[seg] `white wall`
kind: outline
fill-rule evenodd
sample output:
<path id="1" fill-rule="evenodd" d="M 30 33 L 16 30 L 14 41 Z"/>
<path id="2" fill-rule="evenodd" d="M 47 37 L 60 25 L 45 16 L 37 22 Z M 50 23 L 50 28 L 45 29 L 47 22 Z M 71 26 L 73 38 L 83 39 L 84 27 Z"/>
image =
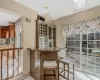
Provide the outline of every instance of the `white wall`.
<path id="1" fill-rule="evenodd" d="M 24 62 L 23 67 L 24 65 L 23 72 L 24 70 L 24 74 L 26 74 L 30 72 L 30 51 L 26 49 L 29 48 L 35 48 L 36 44 L 36 25 L 35 20 L 32 20 L 31 18 L 31 23 L 27 22 L 26 21 L 26 17 L 23 17 L 23 24 L 24 22 L 23 27 L 23 51 L 24 57 L 23 55 Z"/>
<path id="2" fill-rule="evenodd" d="M 23 75 L 30 74 L 30 51 L 26 48 L 34 48 L 35 50 L 36 46 L 36 25 L 35 20 L 31 19 L 27 17 L 22 17 L 20 21 L 19 19 L 20 22 L 18 23 L 22 25 L 22 34 L 23 48 L 23 74 L 21 75 L 25 76 Z M 13 78 L 10 80 L 20 80 L 18 79 L 22 77 L 22 76 L 18 76 L 18 77 Z M 32 21 L 30 22 L 26 22 L 26 18 L 30 19 Z"/>
<path id="3" fill-rule="evenodd" d="M 45 18 L 45 22 L 52 23 L 53 23 L 52 19 L 51 18 L 48 13 L 42 16 Z"/>
<path id="4" fill-rule="evenodd" d="M 64 43 L 63 34 L 62 30 L 63 32 L 62 27 L 62 25 L 57 25 L 56 23 L 57 30 L 56 39 L 57 43 L 57 47 L 62 48 L 64 48 Z"/>

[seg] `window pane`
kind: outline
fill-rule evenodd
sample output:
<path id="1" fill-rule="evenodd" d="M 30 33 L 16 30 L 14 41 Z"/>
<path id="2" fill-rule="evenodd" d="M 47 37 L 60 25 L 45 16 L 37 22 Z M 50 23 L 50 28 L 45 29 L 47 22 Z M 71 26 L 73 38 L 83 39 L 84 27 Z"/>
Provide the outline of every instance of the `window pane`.
<path id="1" fill-rule="evenodd" d="M 88 48 L 94 48 L 94 41 L 88 41 Z"/>
<path id="2" fill-rule="evenodd" d="M 87 40 L 87 34 L 83 34 L 82 36 L 82 40 Z"/>
<path id="3" fill-rule="evenodd" d="M 87 48 L 87 41 L 82 41 L 82 46 L 83 48 Z"/>
<path id="4" fill-rule="evenodd" d="M 96 32 L 95 35 L 95 40 L 100 40 L 100 32 Z"/>
<path id="5" fill-rule="evenodd" d="M 88 40 L 94 40 L 94 33 L 89 33 L 88 36 Z"/>
<path id="6" fill-rule="evenodd" d="M 75 46 L 76 47 L 80 47 L 80 41 L 75 41 L 74 47 Z"/>

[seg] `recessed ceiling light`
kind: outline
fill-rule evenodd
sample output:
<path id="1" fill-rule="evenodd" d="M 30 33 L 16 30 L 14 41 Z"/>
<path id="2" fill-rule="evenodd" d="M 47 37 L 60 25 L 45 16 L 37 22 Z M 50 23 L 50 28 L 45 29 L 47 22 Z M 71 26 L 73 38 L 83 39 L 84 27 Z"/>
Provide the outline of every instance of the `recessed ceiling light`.
<path id="1" fill-rule="evenodd" d="M 46 5 L 45 4 L 44 9 L 48 9 L 48 6 Z"/>

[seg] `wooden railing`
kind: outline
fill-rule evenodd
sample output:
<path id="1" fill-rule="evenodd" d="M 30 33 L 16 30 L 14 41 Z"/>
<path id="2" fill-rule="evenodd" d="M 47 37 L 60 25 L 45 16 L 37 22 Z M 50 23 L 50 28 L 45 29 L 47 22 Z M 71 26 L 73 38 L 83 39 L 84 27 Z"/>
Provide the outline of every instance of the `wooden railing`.
<path id="1" fill-rule="evenodd" d="M 8 49 L 0 49 L 0 80 L 6 80 L 14 77 L 17 76 L 23 72 L 22 69 L 22 64 L 21 66 L 22 62 L 23 57 L 22 59 L 23 52 L 23 48 L 12 48 Z"/>

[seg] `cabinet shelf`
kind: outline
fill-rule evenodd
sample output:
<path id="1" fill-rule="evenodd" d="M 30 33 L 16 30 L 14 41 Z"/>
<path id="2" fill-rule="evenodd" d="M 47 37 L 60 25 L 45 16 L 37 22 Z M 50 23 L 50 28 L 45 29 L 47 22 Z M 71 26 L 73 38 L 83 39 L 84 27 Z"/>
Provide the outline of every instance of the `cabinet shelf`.
<path id="1" fill-rule="evenodd" d="M 47 23 L 42 21 L 37 21 L 37 25 L 38 23 L 37 27 L 37 31 L 36 36 L 37 34 L 37 41 L 36 39 L 37 43 L 36 41 L 36 47 L 39 48 L 50 48 L 48 47 L 52 48 L 50 47 L 56 47 L 56 26 L 52 24 Z"/>

